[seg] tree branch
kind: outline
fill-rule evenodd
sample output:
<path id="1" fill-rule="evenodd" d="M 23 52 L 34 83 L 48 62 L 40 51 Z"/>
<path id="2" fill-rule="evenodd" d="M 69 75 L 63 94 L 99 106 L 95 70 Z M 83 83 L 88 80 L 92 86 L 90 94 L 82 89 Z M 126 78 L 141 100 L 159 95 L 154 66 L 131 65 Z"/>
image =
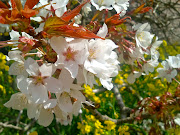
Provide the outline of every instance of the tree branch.
<path id="1" fill-rule="evenodd" d="M 128 113 L 132 112 L 131 111 L 131 109 L 127 107 L 126 107 L 124 103 L 121 95 L 119 91 L 119 90 L 115 84 L 114 87 L 112 90 L 112 91 L 114 94 L 118 105 L 120 109 L 121 117 L 122 118 L 126 118 Z"/>
<path id="2" fill-rule="evenodd" d="M 111 121 L 118 125 L 125 123 L 132 123 L 136 118 L 136 116 L 133 116 L 121 119 L 113 119 L 106 115 L 103 115 L 95 109 L 89 108 L 90 112 L 97 118 L 95 119 L 99 119 L 101 122 L 106 121 Z M 152 117 L 153 116 L 148 113 L 145 113 L 141 115 L 141 118 L 146 119 L 148 119 Z"/>
<path id="3" fill-rule="evenodd" d="M 0 126 L 2 126 L 4 128 L 12 128 L 18 130 L 23 130 L 21 127 L 15 126 L 11 124 L 7 124 L 0 122 Z"/>

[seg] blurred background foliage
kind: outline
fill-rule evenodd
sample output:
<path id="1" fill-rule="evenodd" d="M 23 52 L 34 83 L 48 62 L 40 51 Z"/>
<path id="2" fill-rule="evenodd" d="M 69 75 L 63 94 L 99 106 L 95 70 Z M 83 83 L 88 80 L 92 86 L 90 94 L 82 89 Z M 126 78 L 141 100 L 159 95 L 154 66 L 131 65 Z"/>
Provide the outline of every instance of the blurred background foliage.
<path id="1" fill-rule="evenodd" d="M 79 116 L 73 118 L 72 124 L 67 126 L 63 126 L 57 123 L 55 119 L 49 127 L 43 127 L 39 125 L 33 120 L 28 119 L 26 110 L 20 111 L 15 110 L 4 107 L 3 104 L 9 100 L 12 94 L 18 92 L 18 90 L 15 85 L 15 79 L 13 76 L 9 76 L 8 73 L 10 62 L 6 60 L 6 56 L 10 47 L 6 48 L 0 49 L 0 135 L 16 135 L 23 134 L 38 135 L 45 134 L 52 135 L 57 134 L 66 135 L 77 134 L 82 135 L 86 134 L 91 135 L 134 135 L 143 135 L 150 134 L 154 127 L 154 123 L 153 119 L 141 120 L 134 120 L 134 122 L 130 124 L 128 123 L 117 125 L 111 121 L 106 121 L 102 122 L 96 118 L 88 109 L 84 107 L 81 112 Z M 146 76 L 142 76 L 136 80 L 135 84 L 128 84 L 126 80 L 130 72 L 128 65 L 121 65 L 121 70 L 117 76 L 113 79 L 114 83 L 120 86 L 119 90 L 126 106 L 131 108 L 135 108 L 138 106 L 138 102 L 143 99 L 148 97 L 161 96 L 166 92 L 170 92 L 174 94 L 178 85 L 174 80 L 171 84 L 165 80 L 157 79 L 153 79 L 159 74 L 155 71 Z M 96 108 L 101 114 L 109 116 L 110 118 L 119 119 L 120 117 L 120 110 L 117 104 L 116 99 L 112 91 L 104 91 L 104 90 L 97 92 L 96 89 L 102 86 L 97 79 L 97 86 L 91 88 L 88 86 L 84 86 L 84 94 L 92 101 Z M 155 15 L 149 12 L 142 15 L 137 15 L 131 18 L 136 22 L 148 22 L 151 24 L 153 32 L 157 34 L 160 39 L 165 39 L 159 48 L 160 56 L 160 61 L 165 60 L 169 55 L 174 56 L 180 53 L 180 40 L 176 37 L 174 41 L 172 36 L 169 30 L 170 27 L 175 28 L 173 25 L 178 19 L 173 20 L 168 28 L 168 29 L 164 29 L 164 25 L 161 27 L 165 30 L 166 36 L 158 32 L 162 30 L 160 27 L 156 28 L 158 22 L 148 21 Z M 154 0 L 153 5 L 151 5 L 153 1 L 145 1 L 139 0 L 137 1 L 131 1 L 134 9 L 141 5 L 144 1 L 148 5 L 152 6 L 157 10 L 158 10 L 157 14 L 161 24 L 164 17 L 164 14 L 168 12 L 163 12 L 167 9 L 168 4 L 172 6 L 176 1 L 161 0 L 163 1 Z M 180 127 L 176 125 L 176 128 L 172 127 L 165 129 L 160 122 L 155 130 L 160 130 L 162 134 L 167 135 L 179 135 L 180 131 Z M 15 125 L 23 128 L 27 128 L 26 132 L 16 129 L 2 126 L 2 123 Z M 9 34 L 5 31 L 2 33 L 0 33 L 0 41 L 9 39 Z M 174 116 L 180 111 L 178 107 L 171 110 L 172 116 Z M 180 17 L 179 11 L 173 12 L 177 17 Z M 180 76 L 177 76 L 176 80 L 180 80 Z M 74 0 L 71 2 L 76 4 L 76 0 Z M 161 8 L 156 7 L 158 3 Z M 164 2 L 164 9 L 163 11 L 162 6 Z M 177 6 L 179 3 L 173 6 Z M 177 7 L 172 10 L 174 10 L 179 7 Z M 147 19 L 149 15 L 150 19 Z M 171 40 L 167 39 L 170 38 Z"/>

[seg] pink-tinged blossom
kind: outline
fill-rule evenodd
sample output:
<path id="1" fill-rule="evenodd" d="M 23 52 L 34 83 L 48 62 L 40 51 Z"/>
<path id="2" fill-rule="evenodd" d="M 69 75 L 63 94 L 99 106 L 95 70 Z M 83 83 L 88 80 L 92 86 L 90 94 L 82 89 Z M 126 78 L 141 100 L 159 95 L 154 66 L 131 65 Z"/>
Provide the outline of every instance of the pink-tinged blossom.
<path id="1" fill-rule="evenodd" d="M 74 78 L 76 77 L 78 73 L 78 69 L 80 65 L 83 65 L 85 60 L 86 60 L 88 56 L 87 45 L 88 44 L 87 40 L 81 39 L 75 39 L 69 42 L 66 41 L 65 38 L 61 37 L 52 37 L 50 43 L 52 47 L 57 53 L 58 54 L 57 56 L 58 58 L 56 62 L 56 65 L 63 64 L 65 69 L 67 69 L 70 73 L 72 78 Z"/>
<path id="2" fill-rule="evenodd" d="M 51 77 L 52 75 L 52 65 L 44 64 L 41 66 L 38 65 L 36 61 L 31 58 L 29 58 L 24 62 L 25 68 L 29 75 L 29 77 L 19 76 L 17 79 L 17 85 L 18 87 L 21 91 L 22 92 L 31 96 L 33 101 L 36 103 L 43 103 L 47 101 L 48 99 L 48 91 L 53 92 L 51 93 L 56 93 L 60 91 L 60 88 L 58 79 Z"/>

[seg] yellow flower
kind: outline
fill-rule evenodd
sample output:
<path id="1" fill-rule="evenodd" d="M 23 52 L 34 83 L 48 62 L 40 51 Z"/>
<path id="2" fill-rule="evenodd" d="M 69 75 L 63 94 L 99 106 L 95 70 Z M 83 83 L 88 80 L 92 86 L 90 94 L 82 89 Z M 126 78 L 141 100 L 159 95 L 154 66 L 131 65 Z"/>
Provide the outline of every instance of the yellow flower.
<path id="1" fill-rule="evenodd" d="M 111 121 L 105 121 L 104 124 L 108 125 L 106 126 L 107 130 L 110 130 L 108 131 L 113 130 L 114 130 L 116 126 L 117 125 L 113 122 Z"/>
<path id="2" fill-rule="evenodd" d="M 110 96 L 112 99 L 114 96 L 114 94 L 112 92 Z"/>
<path id="3" fill-rule="evenodd" d="M 4 36 L 9 36 L 9 34 L 10 33 L 6 32 L 5 31 Z"/>
<path id="4" fill-rule="evenodd" d="M 2 73 L 4 72 L 0 71 L 0 76 L 4 74 Z"/>
<path id="5" fill-rule="evenodd" d="M 126 78 L 128 77 L 128 74 L 125 74 L 123 75 L 125 79 Z"/>
<path id="6" fill-rule="evenodd" d="M 93 98 L 96 103 L 100 103 L 101 101 L 99 97 L 95 96 Z"/>
<path id="7" fill-rule="evenodd" d="M 129 130 L 129 127 L 125 125 L 126 126 L 120 126 L 118 130 L 119 134 L 120 135 L 130 135 L 130 133 L 129 132 L 125 132 Z"/>
<path id="8" fill-rule="evenodd" d="M 125 91 L 123 90 L 127 87 L 123 86 L 125 87 L 120 88 L 120 92 Z"/>
<path id="9" fill-rule="evenodd" d="M 86 124 L 84 130 L 85 128 L 85 133 L 89 133 L 91 130 L 91 126 L 87 125 Z"/>
<path id="10" fill-rule="evenodd" d="M 96 121 L 95 116 L 94 115 L 90 115 L 91 122 L 92 121 Z"/>
<path id="11" fill-rule="evenodd" d="M 11 83 L 13 82 L 13 80 L 11 76 L 8 76 L 8 82 Z"/>
<path id="12" fill-rule="evenodd" d="M 1 60 L 5 60 L 6 58 L 6 56 L 2 53 L 0 53 L 0 58 Z"/>
<path id="13" fill-rule="evenodd" d="M 38 135 L 37 131 L 34 131 L 29 134 L 30 135 Z"/>
<path id="14" fill-rule="evenodd" d="M 3 93 L 5 96 L 6 92 L 6 89 L 1 85 L 0 84 L 0 89 Z"/>
<path id="15" fill-rule="evenodd" d="M 78 124 L 77 128 L 80 129 L 81 129 L 82 125 L 79 121 L 77 124 Z"/>
<path id="16" fill-rule="evenodd" d="M 148 89 L 155 90 L 155 88 L 154 84 L 149 83 L 146 85 L 150 88 Z"/>
<path id="17" fill-rule="evenodd" d="M 5 66 L 5 71 L 9 71 L 9 66 Z"/>
<path id="18" fill-rule="evenodd" d="M 132 94 L 135 94 L 137 92 L 134 90 L 132 90 Z"/>
<path id="19" fill-rule="evenodd" d="M 109 93 L 105 93 L 107 94 L 104 96 L 109 97 Z"/>
<path id="20" fill-rule="evenodd" d="M 103 126 L 102 126 L 100 121 L 98 120 L 96 120 L 95 125 L 96 128 L 103 128 Z"/>
<path id="21" fill-rule="evenodd" d="M 116 119 L 119 117 L 117 113 L 115 111 L 115 115 L 114 113 Z"/>

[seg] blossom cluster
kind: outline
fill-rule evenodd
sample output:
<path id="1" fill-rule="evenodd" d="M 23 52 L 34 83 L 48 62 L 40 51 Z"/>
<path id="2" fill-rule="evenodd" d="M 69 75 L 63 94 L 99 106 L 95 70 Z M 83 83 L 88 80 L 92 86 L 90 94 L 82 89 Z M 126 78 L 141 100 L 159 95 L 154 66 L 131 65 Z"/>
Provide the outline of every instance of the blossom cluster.
<path id="1" fill-rule="evenodd" d="M 47 61 L 41 62 L 43 61 L 34 60 L 31 56 L 26 59 L 22 56 L 22 52 L 18 50 L 10 51 L 8 55 L 10 60 L 16 61 L 10 66 L 9 73 L 11 75 L 17 75 L 17 86 L 21 92 L 15 94 L 11 97 L 10 101 L 5 104 L 5 106 L 20 110 L 26 108 L 28 109 L 28 118 L 34 118 L 38 119 L 39 124 L 46 126 L 50 124 L 53 119 L 53 112 L 58 120 L 63 124 L 71 123 L 72 115 L 77 115 L 81 107 L 81 104 L 86 102 L 85 97 L 81 92 L 83 88 L 80 86 L 84 83 L 92 86 L 95 82 L 95 77 L 98 77 L 103 86 L 109 90 L 113 87 L 112 82 L 111 84 L 112 77 L 116 76 L 118 72 L 118 67 L 117 54 L 113 50 L 118 47 L 112 40 L 106 39 L 93 39 L 89 40 L 83 39 L 73 39 L 54 36 L 46 42 L 53 48 L 57 54 L 57 59 L 55 63 L 48 63 Z M 12 40 L 17 39 L 21 43 L 28 42 L 29 44 L 33 44 L 33 38 L 28 34 L 23 32 L 22 36 L 17 32 L 12 30 L 10 33 Z M 105 36 L 107 32 L 107 26 L 104 24 L 102 28 L 99 30 L 98 35 L 103 37 L 102 32 Z M 46 116 L 46 122 L 44 120 Z"/>
<path id="2" fill-rule="evenodd" d="M 124 16 L 129 5 L 129 0 L 91 0 L 91 4 L 100 12 L 105 9 L 110 10 L 115 9 L 117 13 L 115 16 L 110 19 L 105 18 L 104 22 L 100 24 L 96 32 L 90 30 L 85 26 L 81 26 L 82 14 L 87 15 L 92 9 L 89 0 L 85 1 L 71 11 L 67 10 L 68 0 L 53 0 L 49 2 L 46 0 L 36 0 L 32 2 L 28 0 L 21 4 L 13 0 L 11 0 L 11 4 L 7 6 L 0 1 L 0 7 L 3 12 L 0 12 L 1 17 L 0 21 L 4 26 L 11 25 L 12 29 L 10 33 L 11 40 L 7 41 L 8 46 L 14 46 L 9 53 L 7 59 L 13 61 L 9 69 L 9 75 L 16 75 L 16 81 L 19 92 L 12 95 L 10 100 L 6 103 L 4 105 L 18 110 L 27 109 L 27 117 L 36 119 L 40 125 L 47 126 L 51 124 L 55 115 L 57 121 L 64 125 L 72 124 L 71 123 L 74 114 L 76 117 L 80 111 L 83 104 L 90 104 L 86 99 L 85 95 L 82 91 L 83 84 L 93 87 L 96 83 L 97 78 L 105 89 L 110 90 L 113 88 L 112 78 L 118 75 L 120 63 L 128 64 L 132 66 L 132 70 L 127 80 L 130 83 L 134 83 L 136 78 L 154 71 L 154 67 L 158 66 L 159 53 L 157 50 L 161 43 L 155 35 L 150 33 L 150 26 L 148 23 L 135 25 L 127 35 L 132 39 L 130 40 L 121 37 L 115 38 L 121 32 L 117 29 L 113 27 L 118 34 L 114 36 L 111 26 L 114 25 L 112 20 L 114 19 L 115 24 L 120 24 L 124 21 L 119 20 L 120 16 Z M 179 68 L 179 64 L 175 65 L 172 61 L 179 61 L 179 55 L 176 57 L 170 57 L 168 61 L 173 68 Z M 32 26 L 30 22 L 35 22 L 40 25 Z M 12 5 L 12 10 L 8 6 Z M 78 13 L 82 10 L 83 14 Z M 12 13 L 16 10 L 16 14 Z M 7 11 L 7 17 L 5 14 Z"/>
<path id="3" fill-rule="evenodd" d="M 180 54 L 176 55 L 178 56 L 169 56 L 168 59 L 167 59 L 160 64 L 164 67 L 162 68 L 158 68 L 157 70 L 159 73 L 158 77 L 162 78 L 162 81 L 165 77 L 167 81 L 170 82 L 171 82 L 173 77 L 174 79 L 176 75 L 177 77 L 177 68 L 179 71 L 180 67 Z"/>

